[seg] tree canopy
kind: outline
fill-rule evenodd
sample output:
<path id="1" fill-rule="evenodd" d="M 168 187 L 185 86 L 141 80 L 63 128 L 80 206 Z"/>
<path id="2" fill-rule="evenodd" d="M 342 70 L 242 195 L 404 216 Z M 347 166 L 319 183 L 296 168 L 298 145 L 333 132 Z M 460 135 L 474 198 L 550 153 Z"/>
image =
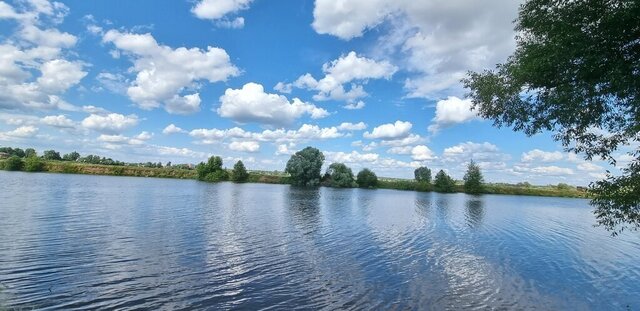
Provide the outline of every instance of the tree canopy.
<path id="1" fill-rule="evenodd" d="M 311 147 L 307 147 L 295 153 L 288 161 L 286 165 L 285 172 L 291 175 L 291 181 L 292 185 L 309 187 L 318 186 L 320 182 L 321 174 L 321 169 L 325 158 L 322 152 L 315 148 Z"/>
<path id="2" fill-rule="evenodd" d="M 213 182 L 216 182 L 228 180 L 228 175 L 227 171 L 223 169 L 223 162 L 221 157 L 217 156 L 211 156 L 206 163 L 202 162 L 197 165 L 196 167 L 198 178 L 198 180 Z"/>
<path id="3" fill-rule="evenodd" d="M 366 168 L 363 168 L 357 175 L 357 183 L 359 187 L 364 188 L 374 188 L 377 186 L 378 180 L 376 174 L 372 171 Z"/>
<path id="4" fill-rule="evenodd" d="M 640 139 L 640 39 L 640 2 L 631 0 L 598 1 L 592 0 L 571 1 L 549 0 L 530 0 L 521 6 L 516 22 L 517 40 L 516 50 L 505 63 L 497 65 L 497 69 L 480 72 L 471 72 L 463 82 L 480 116 L 493 120 L 495 126 L 507 126 L 531 136 L 544 131 L 555 132 L 554 138 L 562 143 L 567 151 L 583 154 L 587 160 L 598 157 L 615 165 L 622 153 L 617 151 L 621 146 L 637 143 Z M 622 170 L 622 175 L 616 176 L 609 173 L 605 180 L 593 183 L 590 190 L 595 197 L 592 201 L 599 224 L 616 233 L 626 228 L 640 230 L 640 149 L 634 147 L 626 153 L 633 159 Z"/>
<path id="5" fill-rule="evenodd" d="M 231 180 L 235 182 L 246 182 L 249 176 L 249 175 L 242 161 L 238 160 L 235 164 L 232 171 L 231 176 Z"/>
<path id="6" fill-rule="evenodd" d="M 60 156 L 59 152 L 58 152 L 54 150 L 47 150 L 43 152 L 43 159 L 48 160 L 62 160 L 61 156 Z"/>
<path id="7" fill-rule="evenodd" d="M 22 170 L 24 163 L 18 156 L 14 155 L 10 157 L 5 161 L 4 162 L 4 169 L 10 171 L 17 171 Z"/>
<path id="8" fill-rule="evenodd" d="M 356 186 L 353 173 L 351 169 L 342 163 L 332 163 L 327 170 L 327 174 L 329 177 L 329 185 L 332 187 L 343 188 L 347 188 Z"/>
<path id="9" fill-rule="evenodd" d="M 484 180 L 479 166 L 472 160 L 471 160 L 467 167 L 467 170 L 463 178 L 464 180 L 464 189 L 466 193 L 474 194 L 478 194 L 483 192 L 483 186 Z"/>
<path id="10" fill-rule="evenodd" d="M 422 182 L 429 184 L 431 183 L 431 171 L 429 168 L 425 167 L 420 167 L 414 170 L 415 181 Z"/>
<path id="11" fill-rule="evenodd" d="M 454 192 L 455 190 L 455 181 L 447 174 L 442 170 L 440 170 L 436 175 L 434 181 L 434 190 L 438 192 Z"/>

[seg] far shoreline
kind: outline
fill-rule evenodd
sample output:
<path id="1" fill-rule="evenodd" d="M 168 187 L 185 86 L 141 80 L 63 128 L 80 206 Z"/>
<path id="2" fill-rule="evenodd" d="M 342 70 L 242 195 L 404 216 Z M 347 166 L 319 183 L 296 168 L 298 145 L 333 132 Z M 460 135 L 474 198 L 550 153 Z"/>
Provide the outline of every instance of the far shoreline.
<path id="1" fill-rule="evenodd" d="M 189 179 L 197 181 L 197 174 L 195 170 L 169 167 L 156 168 L 135 166 L 105 165 L 63 161 L 45 161 L 44 169 L 39 172 L 48 173 L 92 175 L 160 178 L 183 179 Z M 549 197 L 582 198 L 587 199 L 589 194 L 585 191 L 581 191 L 576 188 L 568 189 L 561 189 L 554 186 L 544 186 L 530 185 L 526 186 L 502 183 L 486 183 L 481 194 L 514 195 Z M 364 189 L 383 189 L 422 192 L 437 192 L 432 190 L 419 190 L 419 183 L 413 180 L 405 179 L 380 177 L 377 188 L 360 188 Z M 282 172 L 248 171 L 249 177 L 246 183 L 278 184 L 289 185 L 288 176 Z M 457 185 L 452 193 L 465 193 L 462 185 Z"/>

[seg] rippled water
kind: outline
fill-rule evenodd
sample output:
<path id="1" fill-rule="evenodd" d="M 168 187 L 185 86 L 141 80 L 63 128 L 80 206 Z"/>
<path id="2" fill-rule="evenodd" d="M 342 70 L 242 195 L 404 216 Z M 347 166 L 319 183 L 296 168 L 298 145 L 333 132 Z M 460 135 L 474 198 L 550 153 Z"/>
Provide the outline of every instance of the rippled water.
<path id="1" fill-rule="evenodd" d="M 180 180 L 0 172 L 0 308 L 73 309 L 406 309 L 555 309 L 638 310 L 640 306 L 640 236 L 632 232 L 613 239 L 603 229 L 592 227 L 594 220 L 586 200 L 506 196 L 421 193 L 383 190 L 335 189 L 303 190 L 280 185 L 246 184 L 211 184 Z"/>

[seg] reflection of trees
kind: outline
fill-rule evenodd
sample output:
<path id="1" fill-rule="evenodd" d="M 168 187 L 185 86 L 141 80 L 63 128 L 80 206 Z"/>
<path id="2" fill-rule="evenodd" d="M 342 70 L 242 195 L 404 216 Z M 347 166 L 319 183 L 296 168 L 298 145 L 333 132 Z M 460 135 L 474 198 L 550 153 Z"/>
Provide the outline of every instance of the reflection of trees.
<path id="1" fill-rule="evenodd" d="M 298 229 L 303 231 L 304 234 L 312 233 L 318 228 L 320 220 L 320 189 L 309 189 L 293 187 L 289 187 L 288 191 L 286 191 L 286 200 L 288 207 L 288 211 L 290 214 L 290 218 Z"/>
<path id="2" fill-rule="evenodd" d="M 483 221 L 484 215 L 484 203 L 482 198 L 473 197 L 475 198 L 469 198 L 466 203 L 466 210 L 465 216 L 467 224 L 471 227 L 477 227 L 481 225 Z"/>
<path id="3" fill-rule="evenodd" d="M 432 200 L 433 194 L 431 193 L 416 193 L 415 204 L 415 213 L 424 218 L 428 218 L 429 215 L 431 211 L 432 205 Z"/>

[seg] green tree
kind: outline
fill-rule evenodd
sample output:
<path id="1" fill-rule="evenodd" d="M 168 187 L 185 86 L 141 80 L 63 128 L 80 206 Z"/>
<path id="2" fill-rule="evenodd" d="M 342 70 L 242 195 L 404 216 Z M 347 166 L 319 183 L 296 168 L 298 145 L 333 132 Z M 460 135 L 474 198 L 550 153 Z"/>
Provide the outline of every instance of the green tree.
<path id="1" fill-rule="evenodd" d="M 359 187 L 364 188 L 373 188 L 377 187 L 378 181 L 376 174 L 372 171 L 366 168 L 363 168 L 357 175 L 357 183 Z"/>
<path id="2" fill-rule="evenodd" d="M 434 190 L 438 192 L 454 192 L 455 190 L 455 181 L 447 174 L 442 170 L 440 170 L 436 175 L 434 179 Z"/>
<path id="3" fill-rule="evenodd" d="M 45 150 L 43 154 L 43 159 L 48 160 L 62 160 L 62 159 L 59 153 L 54 150 Z"/>
<path id="4" fill-rule="evenodd" d="M 291 175 L 291 185 L 311 187 L 319 185 L 321 176 L 320 172 L 325 158 L 322 152 L 315 148 L 311 147 L 307 147 L 295 153 L 288 161 L 286 165 L 285 172 Z"/>
<path id="5" fill-rule="evenodd" d="M 36 157 L 37 155 L 37 151 L 36 153 L 35 149 L 31 148 L 27 148 L 26 150 L 25 148 L 25 157 Z"/>
<path id="6" fill-rule="evenodd" d="M 43 161 L 39 157 L 31 156 L 32 157 L 27 157 L 24 162 L 24 170 L 28 172 L 39 172 L 44 170 L 45 165 Z"/>
<path id="7" fill-rule="evenodd" d="M 249 175 L 242 161 L 238 160 L 235 164 L 232 171 L 231 176 L 231 180 L 235 182 L 246 182 L 248 179 Z"/>
<path id="8" fill-rule="evenodd" d="M 196 166 L 198 180 L 213 182 L 216 182 L 228 180 L 228 175 L 227 171 L 223 169 L 223 162 L 221 157 L 217 156 L 211 156 L 206 163 L 202 162 Z M 151 165 L 155 164 L 149 163 Z"/>
<path id="9" fill-rule="evenodd" d="M 347 188 L 356 186 L 353 173 L 351 169 L 342 163 L 332 163 L 327 170 L 327 175 L 329 175 L 329 185 L 332 187 L 343 188 Z"/>
<path id="10" fill-rule="evenodd" d="M 429 168 L 425 167 L 420 167 L 414 170 L 415 181 L 422 182 L 429 184 L 431 183 L 431 171 Z"/>
<path id="11" fill-rule="evenodd" d="M 23 161 L 18 157 L 19 156 L 13 155 L 6 160 L 4 164 L 4 169 L 10 171 L 17 171 L 22 170 L 23 166 Z"/>
<path id="12" fill-rule="evenodd" d="M 495 126 L 507 126 L 530 135 L 546 131 L 555 132 L 555 139 L 561 142 L 567 151 L 583 154 L 587 160 L 598 157 L 615 165 L 619 146 L 638 141 L 640 132 L 640 35 L 640 2 L 628 0 L 598 1 L 594 0 L 572 1 L 546 0 L 530 0 L 521 6 L 516 23 L 518 33 L 516 50 L 505 63 L 499 64 L 495 70 L 469 74 L 462 82 L 470 91 L 473 106 L 481 116 L 493 120 Z M 590 184 L 590 190 L 594 198 L 591 203 L 594 207 L 598 223 L 614 234 L 625 229 L 640 230 L 640 148 L 627 152 L 633 158 L 618 177 L 608 173 L 607 179 Z"/>
<path id="13" fill-rule="evenodd" d="M 464 189 L 466 193 L 475 194 L 479 194 L 483 192 L 483 186 L 484 180 L 479 166 L 472 160 L 471 160 L 467 167 L 467 170 L 463 178 L 464 180 Z"/>
<path id="14" fill-rule="evenodd" d="M 66 154 L 62 157 L 62 160 L 67 161 L 76 161 L 80 158 L 80 154 L 78 152 L 74 151 L 73 152 Z"/>

